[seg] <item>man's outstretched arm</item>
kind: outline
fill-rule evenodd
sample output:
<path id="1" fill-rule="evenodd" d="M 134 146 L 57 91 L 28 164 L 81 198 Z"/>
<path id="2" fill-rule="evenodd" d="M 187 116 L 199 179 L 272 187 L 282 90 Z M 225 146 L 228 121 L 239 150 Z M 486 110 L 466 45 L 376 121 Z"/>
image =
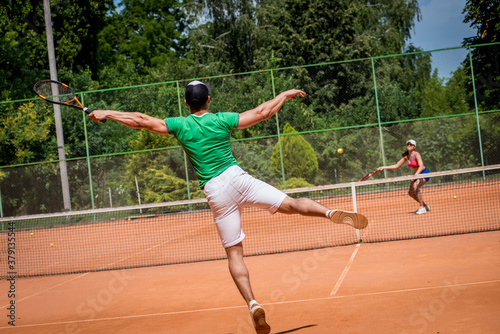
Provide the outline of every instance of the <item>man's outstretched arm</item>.
<path id="1" fill-rule="evenodd" d="M 268 119 L 279 111 L 286 99 L 296 100 L 297 95 L 303 97 L 306 95 L 304 91 L 293 89 L 281 93 L 273 99 L 263 103 L 257 107 L 253 109 L 244 112 L 239 115 L 239 119 L 237 128 L 242 129 L 247 128 L 264 120 Z"/>
<path id="2" fill-rule="evenodd" d="M 138 129 L 145 129 L 149 131 L 165 135 L 169 134 L 169 132 L 166 123 L 163 119 L 156 118 L 142 113 L 134 112 L 125 112 L 110 110 L 95 110 L 88 116 L 93 120 L 97 122 L 101 121 L 105 119 L 111 119 L 116 121 L 128 127 Z"/>

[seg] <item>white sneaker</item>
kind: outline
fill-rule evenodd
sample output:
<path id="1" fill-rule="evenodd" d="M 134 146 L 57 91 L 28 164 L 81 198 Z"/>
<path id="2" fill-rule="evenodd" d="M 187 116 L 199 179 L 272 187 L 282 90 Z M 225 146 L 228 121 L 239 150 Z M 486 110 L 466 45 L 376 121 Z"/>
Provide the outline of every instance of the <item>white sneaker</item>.
<path id="1" fill-rule="evenodd" d="M 427 212 L 428 211 L 424 208 L 426 207 L 420 207 L 416 212 L 416 214 L 423 214 Z"/>

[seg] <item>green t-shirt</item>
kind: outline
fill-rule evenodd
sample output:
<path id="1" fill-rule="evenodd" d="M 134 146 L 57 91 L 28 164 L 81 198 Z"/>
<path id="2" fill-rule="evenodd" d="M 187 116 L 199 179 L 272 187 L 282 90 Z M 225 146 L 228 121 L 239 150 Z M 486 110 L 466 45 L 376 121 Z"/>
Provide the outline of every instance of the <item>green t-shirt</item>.
<path id="1" fill-rule="evenodd" d="M 185 117 L 180 117 L 166 118 L 165 120 L 170 134 L 174 135 L 188 156 L 200 183 L 201 189 L 210 180 L 223 172 L 230 167 L 238 164 L 232 153 L 230 145 L 230 130 L 237 127 L 240 114 L 232 112 L 220 112 L 218 113 L 207 113 L 201 116 L 192 115 Z"/>

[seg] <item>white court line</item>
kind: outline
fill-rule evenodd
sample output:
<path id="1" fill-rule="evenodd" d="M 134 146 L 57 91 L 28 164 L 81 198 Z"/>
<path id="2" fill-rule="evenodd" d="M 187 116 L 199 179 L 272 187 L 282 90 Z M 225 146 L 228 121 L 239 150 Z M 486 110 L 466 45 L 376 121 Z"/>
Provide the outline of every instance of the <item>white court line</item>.
<path id="1" fill-rule="evenodd" d="M 298 303 L 316 301 L 329 300 L 345 298 L 351 298 L 376 295 L 399 293 L 446 288 L 455 287 L 478 285 L 496 283 L 500 283 L 500 280 L 492 280 L 490 281 L 485 281 L 455 284 L 451 284 L 432 287 L 426 287 L 377 292 L 365 293 L 342 296 L 336 296 L 306 299 L 289 301 L 265 303 L 260 303 L 260 305 L 274 305 Z M 0 327 L 0 329 L 42 326 L 92 322 L 100 321 L 115 320 L 150 317 L 157 316 L 163 316 L 194 313 L 216 311 L 243 308 L 247 308 L 247 306 L 227 306 L 229 307 L 224 307 L 204 309 L 181 311 L 158 313 L 139 315 L 133 315 L 116 317 L 67 321 L 47 323 L 23 325 L 19 325 L 6 327 Z"/>
<path id="2" fill-rule="evenodd" d="M 349 261 L 334 287 L 330 294 L 330 296 L 335 296 L 342 283 L 346 276 L 350 268 L 359 249 L 361 244 L 359 242 L 356 246 L 355 250 L 353 252 Z"/>
<path id="3" fill-rule="evenodd" d="M 51 287 L 50 287 L 31 295 L 15 301 L 17 303 L 19 302 L 30 298 L 57 287 L 72 281 L 80 278 L 90 273 L 88 272 L 86 272 L 86 273 L 70 279 L 58 284 Z M 0 307 L 2 309 L 10 305 L 10 303 Z"/>

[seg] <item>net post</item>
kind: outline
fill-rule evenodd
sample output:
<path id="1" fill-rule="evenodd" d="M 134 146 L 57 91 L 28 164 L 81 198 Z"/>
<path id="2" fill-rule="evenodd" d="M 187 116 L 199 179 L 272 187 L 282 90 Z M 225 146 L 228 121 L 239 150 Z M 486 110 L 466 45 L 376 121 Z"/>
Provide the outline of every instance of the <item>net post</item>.
<path id="1" fill-rule="evenodd" d="M 353 212 L 357 212 L 357 208 L 356 191 L 356 187 L 355 183 L 351 183 L 351 190 L 353 202 Z M 358 242 L 361 240 L 360 233 L 359 229 L 356 229 L 356 236 L 358 240 Z"/>

